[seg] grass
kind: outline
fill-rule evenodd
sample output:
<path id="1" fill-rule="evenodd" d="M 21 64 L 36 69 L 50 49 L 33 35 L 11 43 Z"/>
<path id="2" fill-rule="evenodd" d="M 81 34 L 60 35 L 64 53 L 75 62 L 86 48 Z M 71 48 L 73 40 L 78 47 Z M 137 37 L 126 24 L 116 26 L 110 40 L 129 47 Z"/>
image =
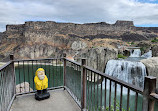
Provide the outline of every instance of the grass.
<path id="1" fill-rule="evenodd" d="M 127 56 L 125 56 L 122 54 L 118 54 L 118 58 L 122 58 L 123 59 L 127 58 Z"/>

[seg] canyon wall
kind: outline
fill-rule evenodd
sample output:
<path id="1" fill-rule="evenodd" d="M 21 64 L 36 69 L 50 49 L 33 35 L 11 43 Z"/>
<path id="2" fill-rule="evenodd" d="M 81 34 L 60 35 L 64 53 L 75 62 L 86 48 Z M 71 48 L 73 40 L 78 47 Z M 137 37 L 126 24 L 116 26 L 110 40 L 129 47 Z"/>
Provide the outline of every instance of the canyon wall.
<path id="1" fill-rule="evenodd" d="M 91 47 L 87 41 L 99 38 L 97 39 L 102 39 L 106 38 L 115 39 L 126 41 L 134 41 L 149 40 L 157 36 L 158 35 L 157 28 L 151 28 L 135 27 L 133 23 L 133 21 L 116 21 L 116 23 L 112 24 L 104 23 L 106 22 L 92 23 L 79 24 L 71 23 L 59 23 L 51 21 L 42 22 L 38 21 L 37 22 L 29 21 L 30 22 L 25 22 L 25 24 L 13 25 L 7 25 L 6 27 L 6 31 L 2 33 L 0 33 L 0 42 L 2 43 L 0 46 L 0 55 L 2 55 L 6 56 L 11 53 L 15 54 L 17 59 L 18 58 L 33 58 L 44 57 L 48 57 L 52 55 L 57 55 L 53 53 L 60 52 L 57 50 L 74 50 L 71 48 L 72 44 L 76 41 L 78 42 L 83 41 L 85 41 L 85 45 L 87 49 Z"/>

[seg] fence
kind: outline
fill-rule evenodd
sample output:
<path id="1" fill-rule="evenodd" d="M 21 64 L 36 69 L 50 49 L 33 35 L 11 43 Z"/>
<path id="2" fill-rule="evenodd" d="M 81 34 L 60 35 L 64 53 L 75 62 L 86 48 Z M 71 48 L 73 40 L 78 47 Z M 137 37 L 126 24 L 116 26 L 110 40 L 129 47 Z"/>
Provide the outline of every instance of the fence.
<path id="1" fill-rule="evenodd" d="M 49 81 L 48 82 L 49 86 L 48 90 L 49 89 L 65 88 L 74 99 L 79 106 L 80 106 L 82 110 L 86 110 L 93 111 L 91 110 L 102 111 L 132 111 L 132 110 L 136 111 L 140 111 L 140 109 L 143 111 L 154 111 L 155 101 L 158 101 L 158 96 L 155 92 L 156 84 L 156 78 L 152 77 L 145 77 L 145 81 L 144 90 L 122 81 L 86 66 L 86 60 L 83 58 L 81 64 L 74 61 L 69 60 L 65 58 L 55 59 L 51 58 L 49 59 L 45 59 L 23 60 L 16 60 L 8 62 L 6 65 L 0 68 L 0 107 L 1 111 L 7 111 L 7 107 L 9 111 L 9 109 L 15 97 L 15 96 L 23 94 L 31 93 L 35 93 L 34 79 L 35 71 L 40 67 L 44 68 Z M 131 108 L 131 104 L 134 104 L 133 109 Z M 141 109 L 137 108 L 141 106 Z"/>
<path id="2" fill-rule="evenodd" d="M 11 62 L 8 62 L 3 66 L 0 68 L 0 110 L 2 111 L 6 111 L 9 105 L 10 107 L 11 105 L 11 104 L 15 97 L 15 79 L 14 70 L 14 66 L 13 61 L 9 61 Z"/>
<path id="3" fill-rule="evenodd" d="M 16 95 L 19 95 L 29 93 L 34 93 L 36 91 L 35 86 L 34 79 L 35 73 L 38 68 L 43 68 L 45 71 L 45 73 L 48 78 L 48 89 L 54 89 L 63 87 L 63 64 L 61 59 L 58 59 L 51 58 L 47 59 L 41 59 L 23 60 L 15 60 L 14 62 L 15 66 L 16 80 Z"/>
<path id="4" fill-rule="evenodd" d="M 83 58 L 81 64 L 78 63 L 67 59 L 64 59 L 64 74 L 66 78 L 65 79 L 65 85 L 73 96 L 75 100 L 79 100 L 77 102 L 78 104 L 83 110 L 86 109 L 90 111 L 96 110 L 97 111 L 141 111 L 139 110 L 146 111 L 154 111 L 155 100 L 156 101 L 158 101 L 158 96 L 155 92 L 156 86 L 156 78 L 154 77 L 149 76 L 145 77 L 145 79 L 144 90 L 135 86 L 122 81 L 116 78 L 110 76 L 99 71 L 93 69 L 85 65 L 86 61 Z M 73 75 L 80 73 L 80 78 L 81 90 L 79 90 L 81 94 L 81 97 L 77 95 L 75 91 L 73 91 L 73 88 L 66 83 L 70 80 L 69 73 L 73 73 Z M 70 72 L 68 68 L 66 67 L 72 67 L 72 70 L 76 70 L 71 72 Z M 131 107 L 134 109 L 130 108 L 131 104 L 135 104 Z M 124 102 L 122 98 L 125 98 L 126 95 L 126 98 Z M 131 99 L 135 99 L 132 102 L 131 101 L 130 103 Z M 78 70 L 78 73 L 74 72 Z M 74 87 L 76 86 L 78 85 L 74 85 Z"/>

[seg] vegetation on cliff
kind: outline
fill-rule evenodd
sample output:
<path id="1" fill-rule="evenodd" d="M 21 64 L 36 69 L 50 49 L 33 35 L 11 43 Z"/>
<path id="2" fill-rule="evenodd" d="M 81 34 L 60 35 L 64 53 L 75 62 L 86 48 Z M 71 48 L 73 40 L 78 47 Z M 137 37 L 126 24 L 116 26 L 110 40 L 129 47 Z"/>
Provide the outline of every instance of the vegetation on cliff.
<path id="1" fill-rule="evenodd" d="M 158 38 L 153 38 L 155 39 L 152 40 L 150 41 L 155 43 L 158 42 Z"/>

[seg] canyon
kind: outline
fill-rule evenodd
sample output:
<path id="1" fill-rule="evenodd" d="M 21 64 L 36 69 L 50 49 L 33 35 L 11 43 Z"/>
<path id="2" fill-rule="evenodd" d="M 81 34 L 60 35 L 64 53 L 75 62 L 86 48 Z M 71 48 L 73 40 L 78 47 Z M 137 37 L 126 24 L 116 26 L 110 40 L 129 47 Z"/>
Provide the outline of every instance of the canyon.
<path id="1" fill-rule="evenodd" d="M 30 59 L 41 58 L 58 57 L 62 57 L 64 52 L 69 56 L 73 56 L 77 58 L 83 58 L 81 57 L 87 58 L 88 64 L 95 69 L 97 69 L 103 72 L 105 70 L 104 68 L 108 60 L 112 59 L 116 59 L 118 54 L 121 52 L 117 45 L 128 45 L 128 43 L 133 42 L 137 46 L 142 47 L 144 53 L 148 51 L 151 48 L 153 52 L 153 56 L 158 56 L 158 45 L 149 43 L 152 39 L 158 37 L 158 27 L 135 27 L 133 21 L 123 21 L 119 20 L 113 24 L 109 24 L 104 22 L 79 24 L 71 23 L 60 23 L 52 21 L 28 21 L 23 24 L 9 25 L 6 26 L 6 31 L 0 33 L 0 57 L 1 61 L 8 61 L 7 57 L 11 54 L 14 54 L 15 59 Z M 145 44 L 147 45 L 142 45 Z"/>

